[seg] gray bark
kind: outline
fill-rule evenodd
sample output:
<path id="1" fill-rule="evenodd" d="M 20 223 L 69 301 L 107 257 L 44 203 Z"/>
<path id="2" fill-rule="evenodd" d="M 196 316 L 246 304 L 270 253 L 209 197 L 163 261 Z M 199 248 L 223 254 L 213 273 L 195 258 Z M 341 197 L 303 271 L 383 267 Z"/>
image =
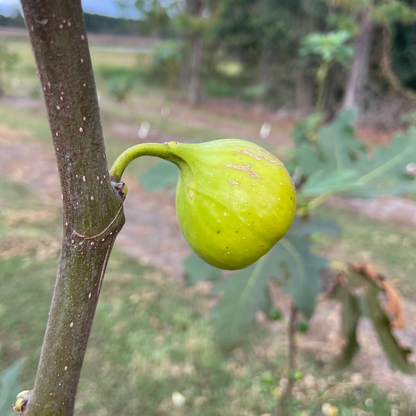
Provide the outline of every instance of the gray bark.
<path id="1" fill-rule="evenodd" d="M 122 201 L 111 185 L 108 170 L 97 96 L 80 0 L 22 0 L 22 5 L 44 95 L 60 178 L 63 206 L 63 233 L 60 260 L 50 313 L 34 388 L 31 394 L 27 416 L 73 416 L 75 398 L 85 352 L 106 267 L 113 244 L 124 223 Z"/>
<path id="2" fill-rule="evenodd" d="M 192 47 L 191 70 L 191 79 L 189 87 L 188 100 L 191 105 L 198 105 L 201 101 L 201 71 L 202 61 L 203 47 L 201 35 L 197 33 L 192 36 Z"/>
<path id="3" fill-rule="evenodd" d="M 307 69 L 303 68 L 299 68 L 295 74 L 296 78 L 296 119 L 302 119 L 308 116 L 313 112 L 314 108 L 313 100 L 314 92 L 314 88 L 313 84 L 307 77 L 305 73 Z"/>
<path id="4" fill-rule="evenodd" d="M 363 10 L 360 23 L 360 32 L 356 38 L 355 43 L 355 50 L 353 62 L 349 70 L 346 88 L 343 101 L 342 108 L 346 109 L 355 106 L 362 108 L 362 101 L 363 91 L 368 79 L 368 70 L 370 53 L 370 49 L 372 37 L 373 25 L 371 14 L 372 1 L 370 1 L 367 7 Z"/>

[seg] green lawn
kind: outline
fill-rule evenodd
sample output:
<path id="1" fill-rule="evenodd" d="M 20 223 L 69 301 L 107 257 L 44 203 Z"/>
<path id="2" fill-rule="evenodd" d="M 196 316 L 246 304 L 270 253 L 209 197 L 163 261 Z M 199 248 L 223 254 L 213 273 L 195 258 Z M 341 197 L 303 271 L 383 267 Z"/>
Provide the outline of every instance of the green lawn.
<path id="1" fill-rule="evenodd" d="M 116 251 L 111 256 L 87 352 L 76 404 L 76 416 L 138 415 L 149 416 L 259 416 L 273 411 L 277 405 L 278 389 L 264 382 L 264 375 L 271 371 L 277 386 L 285 384 L 287 359 L 283 339 L 263 330 L 247 335 L 247 345 L 225 356 L 214 341 L 214 329 L 209 318 L 210 308 L 216 300 L 207 293 L 177 284 L 157 270 Z M 35 195 L 28 189 L 5 178 L 0 178 L 0 352 L 0 375 L 20 358 L 26 359 L 18 379 L 22 390 L 33 386 L 52 294 L 58 260 L 61 229 L 61 215 L 59 210 L 43 203 L 40 195 Z M 333 260 L 354 261 L 370 257 L 390 280 L 395 278 L 400 291 L 413 299 L 414 289 L 412 263 L 416 246 L 414 231 L 371 220 L 367 217 L 323 207 L 321 215 L 337 220 L 343 229 L 342 238 L 322 238 L 316 250 L 330 254 Z M 392 407 L 397 407 L 401 416 L 414 416 L 414 407 L 409 398 L 389 394 L 368 381 L 357 384 L 351 383 L 351 374 L 360 370 L 355 368 L 339 373 L 328 364 L 321 368 L 314 357 L 299 355 L 298 365 L 307 377 L 295 384 L 294 398 L 290 402 L 290 416 L 322 416 L 322 404 L 329 403 L 338 408 L 340 416 L 353 416 L 353 409 L 365 410 L 367 416 L 390 416 Z M 149 62 L 149 56 L 93 49 L 92 54 L 101 101 L 104 129 L 109 162 L 138 139 L 136 135 L 119 135 L 114 127 L 115 123 L 126 124 L 134 131 L 142 121 L 149 121 L 152 126 L 159 126 L 161 120 L 159 112 L 167 97 L 160 91 L 137 82 L 127 103 L 118 103 L 108 98 L 109 87 L 102 75 L 102 68 L 135 70 L 137 59 L 141 59 L 139 71 Z M 51 141 L 45 110 L 41 104 L 22 108 L 0 103 L 0 125 L 27 132 L 29 140 Z M 228 118 L 198 110 L 189 110 L 192 117 L 205 119 L 210 126 L 193 124 L 180 117 L 170 120 L 160 128 L 163 134 L 192 141 L 225 137 L 219 126 Z M 27 97 L 40 90 L 28 42 L 21 40 L 11 40 L 8 45 L 21 57 L 13 77 L 19 78 L 21 87 L 10 87 L 9 94 Z M 155 161 L 145 158 L 129 167 L 129 174 L 137 177 Z M 185 405 L 180 408 L 173 405 L 171 397 L 176 390 L 186 397 Z M 231 122 L 253 128 L 256 122 L 231 117 Z M 11 403 L 2 404 L 0 399 L 0 416 L 8 416 Z"/>

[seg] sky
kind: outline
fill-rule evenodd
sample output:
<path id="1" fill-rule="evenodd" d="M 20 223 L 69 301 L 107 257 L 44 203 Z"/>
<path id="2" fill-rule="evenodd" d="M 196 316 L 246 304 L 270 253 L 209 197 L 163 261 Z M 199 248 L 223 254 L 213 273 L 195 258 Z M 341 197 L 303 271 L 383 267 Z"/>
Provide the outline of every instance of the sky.
<path id="1" fill-rule="evenodd" d="M 137 10 L 134 7 L 134 0 L 126 0 L 122 1 L 126 6 L 127 14 L 119 7 L 116 0 L 81 0 L 85 12 L 98 14 L 116 17 L 120 17 L 137 18 L 138 16 Z M 0 0 L 0 14 L 9 15 L 17 8 L 21 10 L 20 0 Z"/>

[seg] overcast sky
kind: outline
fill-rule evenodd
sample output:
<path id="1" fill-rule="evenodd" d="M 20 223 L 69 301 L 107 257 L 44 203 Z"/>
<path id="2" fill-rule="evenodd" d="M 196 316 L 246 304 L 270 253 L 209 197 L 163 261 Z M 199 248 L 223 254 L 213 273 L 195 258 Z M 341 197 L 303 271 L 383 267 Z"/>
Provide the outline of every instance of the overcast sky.
<path id="1" fill-rule="evenodd" d="M 135 0 L 124 0 L 123 2 L 127 7 L 127 16 L 124 13 L 117 4 L 116 0 L 82 0 L 83 8 L 85 12 L 98 14 L 117 17 L 124 17 L 137 18 L 138 14 L 133 5 Z M 0 14 L 9 15 L 13 12 L 16 8 L 21 9 L 20 0 L 0 0 Z"/>

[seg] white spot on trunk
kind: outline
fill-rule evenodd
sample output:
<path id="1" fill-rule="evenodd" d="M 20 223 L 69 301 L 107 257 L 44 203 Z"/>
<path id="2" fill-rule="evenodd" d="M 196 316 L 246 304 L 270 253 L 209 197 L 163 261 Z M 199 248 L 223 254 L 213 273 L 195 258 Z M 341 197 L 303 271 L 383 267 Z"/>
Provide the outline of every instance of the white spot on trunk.
<path id="1" fill-rule="evenodd" d="M 60 109 L 60 106 L 56 106 L 56 108 L 59 112 Z"/>
<path id="2" fill-rule="evenodd" d="M 83 177 L 83 181 L 86 182 L 86 179 L 84 175 Z"/>
<path id="3" fill-rule="evenodd" d="M 84 40 L 85 40 L 85 36 L 83 35 L 81 35 L 81 39 Z"/>
<path id="4" fill-rule="evenodd" d="M 64 370 L 67 371 L 68 369 L 67 365 L 66 367 L 65 365 Z"/>
<path id="5" fill-rule="evenodd" d="M 70 328 L 71 328 L 75 325 L 74 324 L 72 321 L 70 324 Z"/>
<path id="6" fill-rule="evenodd" d="M 92 202 L 94 199 L 94 197 L 92 196 L 90 198 Z"/>
<path id="7" fill-rule="evenodd" d="M 81 127 L 80 126 L 79 130 L 82 134 L 83 131 L 83 128 Z"/>

